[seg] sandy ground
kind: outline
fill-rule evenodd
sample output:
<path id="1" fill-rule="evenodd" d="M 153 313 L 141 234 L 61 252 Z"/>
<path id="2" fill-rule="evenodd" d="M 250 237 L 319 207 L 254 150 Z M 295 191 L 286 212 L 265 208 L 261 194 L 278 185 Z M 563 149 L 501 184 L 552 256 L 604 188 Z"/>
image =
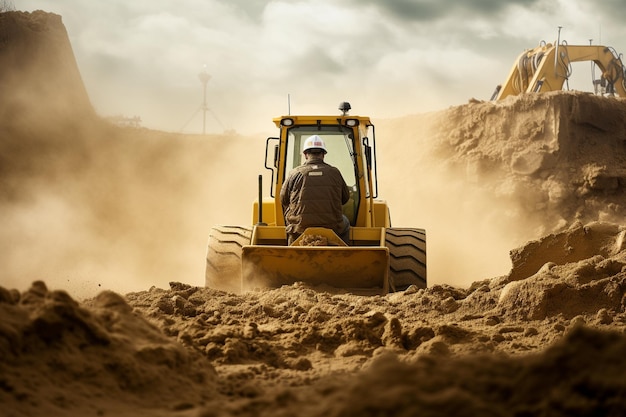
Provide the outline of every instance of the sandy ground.
<path id="1" fill-rule="evenodd" d="M 0 65 L 20 71 L 0 71 L 0 170 L 0 405 L 6 416 L 386 416 L 622 416 L 626 405 L 626 264 L 624 210 L 626 135 L 624 100 L 570 92 L 523 96 L 495 103 L 477 101 L 431 114 L 410 116 L 377 122 L 379 184 L 391 206 L 393 225 L 423 227 L 428 231 L 429 287 L 379 296 L 358 296 L 297 283 L 282 288 L 235 294 L 202 287 L 206 233 L 212 224 L 247 224 L 265 138 L 245 138 L 233 133 L 201 137 L 116 127 L 98 119 L 88 100 L 61 19 L 47 13 L 0 13 Z M 43 82 L 34 76 L 44 66 L 55 82 Z"/>
<path id="2" fill-rule="evenodd" d="M 530 243 L 515 253 L 524 260 L 510 275 L 478 282 L 466 290 L 443 285 L 372 297 L 338 293 L 329 288 L 310 288 L 302 284 L 238 295 L 174 282 L 169 289 L 154 288 L 122 296 L 109 290 L 79 304 L 64 291 L 49 291 L 43 282 L 36 282 L 24 293 L 2 289 L 0 341 L 1 357 L 0 398 L 10 416 L 62 415 L 189 415 L 193 416 L 268 415 L 366 415 L 448 415 L 463 416 L 490 415 L 621 416 L 626 405 L 626 356 L 625 272 L 626 252 L 622 251 L 624 228 L 608 223 L 591 223 Z M 543 255 L 541 245 L 565 256 L 573 249 L 586 248 L 581 260 L 562 264 L 547 262 L 532 276 L 515 280 L 516 272 Z"/>

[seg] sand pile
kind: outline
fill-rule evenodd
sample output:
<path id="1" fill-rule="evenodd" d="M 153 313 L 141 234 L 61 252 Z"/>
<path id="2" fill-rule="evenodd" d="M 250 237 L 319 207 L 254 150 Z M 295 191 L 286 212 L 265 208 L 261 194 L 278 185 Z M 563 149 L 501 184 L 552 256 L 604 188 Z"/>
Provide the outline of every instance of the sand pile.
<path id="1" fill-rule="evenodd" d="M 165 336 L 160 329 L 150 324 L 133 310 L 119 294 L 104 292 L 90 302 L 89 308 L 80 305 L 64 291 L 49 291 L 43 282 L 37 281 L 23 295 L 2 288 L 0 343 L 1 349 L 1 397 L 5 415 L 63 415 L 67 410 L 78 415 L 98 415 L 103 409 L 110 413 L 121 408 L 121 412 L 134 408 L 176 408 L 185 406 L 180 400 L 205 399 L 216 379 L 215 371 L 196 352 L 185 349 L 179 344 Z M 198 391 L 196 386 L 206 386 L 208 391 Z"/>
<path id="2" fill-rule="evenodd" d="M 202 138 L 111 126 L 98 118 L 88 102 L 60 17 L 44 13 L 4 13 L 0 15 L 0 65 L 20 70 L 0 72 L 0 224 L 0 403 L 6 416 L 217 416 L 490 415 L 621 416 L 626 405 L 626 282 L 623 220 L 625 139 L 623 100 L 570 92 L 523 96 L 495 104 L 475 102 L 427 115 L 410 116 L 377 124 L 377 132 L 388 131 L 389 140 L 378 140 L 380 184 L 394 184 L 386 189 L 395 225 L 427 227 L 429 259 L 435 265 L 429 287 L 374 297 L 357 296 L 298 283 L 278 289 L 235 294 L 202 287 L 206 233 L 212 224 L 249 224 L 249 207 L 255 193 L 258 157 L 265 141 L 231 135 Z M 505 272 L 475 277 L 476 265 L 492 263 L 494 247 L 506 254 Z M 50 83 L 30 82 L 45 64 Z M 254 155 L 253 164 L 242 155 Z"/>
<path id="3" fill-rule="evenodd" d="M 38 281 L 25 294 L 2 289 L 0 341 L 1 398 L 11 415 L 294 415 L 544 415 L 621 415 L 625 405 L 626 339 L 626 254 L 620 250 L 612 256 L 599 255 L 607 242 L 620 240 L 624 231 L 613 224 L 589 224 L 530 244 L 514 252 L 530 264 L 543 255 L 535 249 L 549 241 L 564 242 L 591 252 L 592 257 L 562 264 L 548 263 L 525 279 L 515 267 L 509 275 L 476 283 L 466 290 L 443 285 L 372 297 L 338 293 L 329 288 L 310 288 L 301 284 L 239 295 L 173 282 L 168 290 L 155 288 L 122 296 L 108 291 L 79 304 L 63 291 L 49 291 Z"/>
<path id="4" fill-rule="evenodd" d="M 460 168 L 472 182 L 492 188 L 494 199 L 503 199 L 514 203 L 525 216 L 529 216 L 538 231 L 551 232 L 577 221 L 622 221 L 622 211 L 626 201 L 623 190 L 626 183 L 625 153 L 626 127 L 623 116 L 626 111 L 626 101 L 622 98 L 605 98 L 581 92 L 558 92 L 512 97 L 499 103 L 476 103 L 453 108 L 444 113 L 435 126 L 437 133 L 434 150 L 448 165 Z M 452 127 L 448 123 L 463 120 Z"/>

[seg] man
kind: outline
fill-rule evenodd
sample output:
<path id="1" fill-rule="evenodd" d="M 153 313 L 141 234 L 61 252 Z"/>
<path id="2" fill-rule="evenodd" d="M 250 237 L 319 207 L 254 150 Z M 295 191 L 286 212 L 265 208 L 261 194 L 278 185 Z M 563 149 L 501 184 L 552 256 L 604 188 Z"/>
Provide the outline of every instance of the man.
<path id="1" fill-rule="evenodd" d="M 345 242 L 349 242 L 349 220 L 342 214 L 342 206 L 348 201 L 350 196 L 348 187 L 338 169 L 324 162 L 324 157 L 327 152 L 324 141 L 317 135 L 313 135 L 305 140 L 303 148 L 305 162 L 290 172 L 280 192 L 280 196 L 285 216 L 287 237 L 290 246 L 308 227 L 323 227 L 331 229 Z"/>

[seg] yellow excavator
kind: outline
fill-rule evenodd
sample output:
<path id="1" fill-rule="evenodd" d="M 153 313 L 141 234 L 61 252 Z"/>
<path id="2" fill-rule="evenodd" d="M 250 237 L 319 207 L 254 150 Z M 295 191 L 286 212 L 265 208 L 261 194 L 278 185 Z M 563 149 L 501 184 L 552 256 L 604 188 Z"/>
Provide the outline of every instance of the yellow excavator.
<path id="1" fill-rule="evenodd" d="M 424 229 L 392 227 L 387 202 L 378 198 L 375 134 L 374 126 L 369 117 L 349 115 L 350 103 L 344 102 L 339 105 L 340 115 L 288 115 L 272 119 L 281 135 L 266 139 L 265 166 L 271 173 L 271 188 L 268 196 L 263 196 L 263 176 L 258 175 L 259 196 L 252 206 L 252 221 L 250 225 L 236 226 L 214 226 L 209 235 L 206 262 L 206 286 L 236 293 L 257 288 L 274 288 L 299 282 L 312 286 L 332 287 L 358 294 L 384 294 L 390 291 L 402 290 L 414 285 L 418 288 L 426 288 L 426 234 Z M 347 244 L 330 229 L 320 228 L 309 228 L 289 246 L 286 234 L 284 214 L 280 199 L 280 191 L 289 172 L 302 163 L 302 150 L 305 139 L 316 134 L 324 140 L 328 152 L 324 160 L 340 170 L 350 190 L 350 199 L 343 207 L 343 213 L 350 221 L 350 237 Z"/>
<path id="2" fill-rule="evenodd" d="M 571 62 L 591 61 L 601 70 L 600 79 L 592 79 L 595 93 L 599 94 L 626 97 L 626 70 L 622 62 L 621 55 L 617 54 L 613 48 L 599 45 L 569 45 L 565 42 L 557 42 L 553 44 L 542 42 L 537 47 L 522 52 L 514 64 L 504 84 L 498 86 L 490 100 L 500 100 L 512 95 L 526 93 L 562 90 L 564 84 L 569 78 L 571 74 Z"/>

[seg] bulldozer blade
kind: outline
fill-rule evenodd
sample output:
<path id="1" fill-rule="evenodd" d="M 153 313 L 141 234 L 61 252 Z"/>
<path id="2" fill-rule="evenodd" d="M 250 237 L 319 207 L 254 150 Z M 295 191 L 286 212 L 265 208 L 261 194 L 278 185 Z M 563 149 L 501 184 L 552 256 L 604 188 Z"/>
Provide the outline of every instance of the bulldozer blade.
<path id="1" fill-rule="evenodd" d="M 282 246 L 255 245 L 242 247 L 242 289 L 246 290 L 258 287 L 267 287 L 274 288 L 299 282 L 314 285 L 326 285 L 337 288 L 362 290 L 375 289 L 384 294 L 388 292 L 389 250 L 385 247 L 294 246 Z"/>

